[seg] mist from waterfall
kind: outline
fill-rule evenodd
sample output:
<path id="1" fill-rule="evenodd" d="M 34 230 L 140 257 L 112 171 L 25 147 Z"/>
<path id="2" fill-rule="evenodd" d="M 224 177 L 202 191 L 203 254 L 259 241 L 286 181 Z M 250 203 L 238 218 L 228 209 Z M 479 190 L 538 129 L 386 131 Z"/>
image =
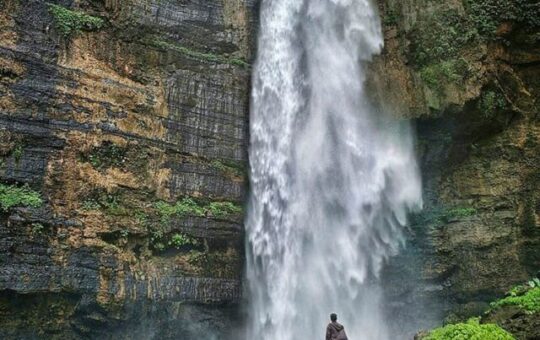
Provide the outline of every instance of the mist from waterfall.
<path id="1" fill-rule="evenodd" d="M 381 290 L 378 275 L 387 258 L 397 254 L 404 241 L 403 228 L 410 210 L 418 209 L 422 205 L 420 176 L 415 160 L 411 133 L 407 123 L 394 121 L 371 107 L 365 93 L 366 63 L 381 50 L 383 43 L 380 22 L 375 4 L 368 0 L 262 0 L 258 55 L 254 68 L 250 128 L 251 193 L 246 223 L 247 243 L 247 275 L 249 294 L 249 321 L 246 338 L 264 340 L 318 339 L 323 337 L 330 312 L 336 312 L 351 339 L 389 339 L 386 324 L 391 323 L 382 316 Z"/>

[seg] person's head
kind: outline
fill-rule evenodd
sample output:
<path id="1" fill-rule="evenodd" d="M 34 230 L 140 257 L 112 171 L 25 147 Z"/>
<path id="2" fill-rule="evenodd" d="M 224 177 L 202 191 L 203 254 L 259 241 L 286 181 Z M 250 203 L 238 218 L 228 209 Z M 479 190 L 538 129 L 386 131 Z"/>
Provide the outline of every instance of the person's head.
<path id="1" fill-rule="evenodd" d="M 331 315 L 330 313 L 330 318 L 332 322 L 336 322 L 337 320 L 337 314 L 333 313 Z"/>

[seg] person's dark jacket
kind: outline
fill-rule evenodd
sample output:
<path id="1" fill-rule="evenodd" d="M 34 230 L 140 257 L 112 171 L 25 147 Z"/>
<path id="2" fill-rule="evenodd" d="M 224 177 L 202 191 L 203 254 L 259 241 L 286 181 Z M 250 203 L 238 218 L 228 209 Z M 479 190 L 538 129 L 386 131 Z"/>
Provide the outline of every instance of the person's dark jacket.
<path id="1" fill-rule="evenodd" d="M 332 322 L 328 324 L 326 334 L 326 340 L 348 340 L 346 333 L 345 334 L 344 326 L 336 322 Z"/>

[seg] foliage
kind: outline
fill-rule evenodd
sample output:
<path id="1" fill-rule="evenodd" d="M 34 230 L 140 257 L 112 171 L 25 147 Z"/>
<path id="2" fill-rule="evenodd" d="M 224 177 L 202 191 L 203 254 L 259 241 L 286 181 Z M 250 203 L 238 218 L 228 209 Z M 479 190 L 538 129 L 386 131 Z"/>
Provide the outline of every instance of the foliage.
<path id="1" fill-rule="evenodd" d="M 176 43 L 168 42 L 163 40 L 157 39 L 152 39 L 150 42 L 156 47 L 168 50 L 172 50 L 183 54 L 191 58 L 196 59 L 212 62 L 218 63 L 229 64 L 243 67 L 248 69 L 249 64 L 241 59 L 235 58 L 231 58 L 211 53 L 206 53 L 194 50 Z"/>
<path id="2" fill-rule="evenodd" d="M 215 160 L 211 162 L 211 166 L 216 169 L 227 175 L 230 175 L 236 177 L 241 177 L 245 175 L 245 169 L 241 164 L 237 164 L 232 162 L 228 162 L 216 160 Z"/>
<path id="3" fill-rule="evenodd" d="M 540 280 L 535 279 L 531 281 L 530 280 L 528 288 L 526 285 L 515 287 L 509 292 L 509 296 L 491 303 L 491 308 L 497 308 L 505 306 L 517 306 L 521 309 L 527 312 L 531 313 L 540 312 Z"/>
<path id="4" fill-rule="evenodd" d="M 492 116 L 495 112 L 499 110 L 503 110 L 507 107 L 507 103 L 505 97 L 499 93 L 489 90 L 482 93 L 478 106 L 479 110 L 484 113 L 485 116 L 488 117 Z"/>
<path id="5" fill-rule="evenodd" d="M 172 205 L 166 202 L 161 201 L 154 204 L 154 208 L 161 217 L 162 222 L 166 222 L 173 216 L 184 216 L 188 215 L 197 216 L 205 216 L 205 211 L 203 207 L 202 207 L 191 198 L 187 197 L 179 201 Z"/>
<path id="6" fill-rule="evenodd" d="M 102 193 L 96 198 L 91 198 L 84 201 L 82 205 L 82 210 L 102 210 L 106 213 L 110 215 L 117 216 L 125 216 L 130 214 L 130 211 L 122 204 L 120 199 L 117 195 L 108 193 Z"/>
<path id="7" fill-rule="evenodd" d="M 42 233 L 44 229 L 44 226 L 40 223 L 34 223 L 30 226 L 32 226 L 32 234 L 37 235 L 43 234 Z"/>
<path id="8" fill-rule="evenodd" d="M 478 35 L 471 22 L 464 16 L 454 9 L 436 12 L 424 20 L 418 20 L 416 25 L 411 32 L 411 52 L 412 60 L 416 66 L 420 67 L 448 60 L 455 60 L 459 55 L 460 49 L 467 45 L 474 43 L 478 39 Z"/>
<path id="9" fill-rule="evenodd" d="M 446 210 L 446 217 L 449 218 L 462 218 L 471 216 L 476 214 L 477 210 L 475 208 L 469 207 L 457 207 L 459 208 L 454 208 Z"/>
<path id="10" fill-rule="evenodd" d="M 24 206 L 36 208 L 42 205 L 43 201 L 39 193 L 31 189 L 27 186 L 19 187 L 12 185 L 8 185 L 0 184 L 0 205 L 2 210 L 6 211 L 13 207 L 18 206 Z"/>
<path id="11" fill-rule="evenodd" d="M 241 213 L 242 208 L 231 202 L 212 202 L 208 204 L 203 204 L 197 203 L 193 198 L 187 197 L 173 204 L 161 201 L 154 204 L 154 208 L 160 217 L 163 223 L 167 223 L 172 216 L 197 216 L 202 217 L 208 215 L 214 217 L 225 217 L 234 214 Z"/>
<path id="12" fill-rule="evenodd" d="M 111 167 L 120 167 L 124 165 L 126 161 L 127 157 L 126 158 L 127 149 L 120 147 L 113 143 L 107 142 L 102 145 L 98 147 L 93 149 L 89 154 L 85 155 L 81 155 L 82 160 L 90 162 L 94 168 L 99 169 L 103 169 Z"/>
<path id="13" fill-rule="evenodd" d="M 18 163 L 22 157 L 23 153 L 23 147 L 21 144 L 17 144 L 14 149 L 13 152 L 13 156 L 15 160 L 16 163 Z"/>
<path id="14" fill-rule="evenodd" d="M 158 251 L 161 251 L 165 249 L 165 245 L 163 242 L 163 231 L 159 230 L 155 230 L 151 232 L 150 242 L 151 244 L 154 249 Z"/>
<path id="15" fill-rule="evenodd" d="M 478 212 L 475 208 L 471 207 L 461 207 L 445 208 L 438 206 L 436 206 L 429 209 L 426 209 L 419 213 L 415 214 L 411 216 L 411 220 L 412 224 L 417 225 L 427 225 L 431 224 L 440 225 L 445 224 L 455 219 L 464 219 L 464 218 L 476 215 Z"/>
<path id="16" fill-rule="evenodd" d="M 446 61 L 423 67 L 420 71 L 420 75 L 422 79 L 429 87 L 437 92 L 442 91 L 444 87 L 443 85 L 447 83 L 456 82 L 462 80 L 467 68 L 466 62 L 462 59 L 458 60 Z"/>
<path id="17" fill-rule="evenodd" d="M 206 211 L 213 217 L 225 217 L 229 215 L 235 214 L 239 214 L 242 212 L 242 208 L 230 202 L 212 202 L 206 207 Z"/>
<path id="18" fill-rule="evenodd" d="M 91 31 L 99 29 L 104 25 L 103 19 L 89 15 L 79 11 L 74 11 L 58 5 L 52 4 L 48 4 L 48 8 L 55 21 L 55 26 L 60 33 L 66 38 L 79 33 L 82 31 Z"/>
<path id="19" fill-rule="evenodd" d="M 490 39 L 494 38 L 497 29 L 501 23 L 507 21 L 516 22 L 531 28 L 536 28 L 540 27 L 540 2 L 533 0 L 466 0 L 465 3 L 467 11 L 470 15 L 479 33 L 484 37 Z"/>
<path id="20" fill-rule="evenodd" d="M 173 246 L 178 249 L 179 249 L 184 246 L 195 246 L 199 245 L 197 240 L 186 235 L 182 233 L 176 233 L 174 234 L 173 234 L 169 242 L 169 246 Z"/>
<path id="21" fill-rule="evenodd" d="M 399 17 L 397 12 L 393 9 L 390 9 L 386 10 L 383 16 L 383 24 L 386 26 L 393 26 L 397 24 Z"/>
<path id="22" fill-rule="evenodd" d="M 480 324 L 478 318 L 473 318 L 464 323 L 451 324 L 432 330 L 427 337 L 423 338 L 425 340 L 488 340 L 486 339 L 495 340 L 513 340 L 514 338 L 511 334 L 495 324 Z"/>

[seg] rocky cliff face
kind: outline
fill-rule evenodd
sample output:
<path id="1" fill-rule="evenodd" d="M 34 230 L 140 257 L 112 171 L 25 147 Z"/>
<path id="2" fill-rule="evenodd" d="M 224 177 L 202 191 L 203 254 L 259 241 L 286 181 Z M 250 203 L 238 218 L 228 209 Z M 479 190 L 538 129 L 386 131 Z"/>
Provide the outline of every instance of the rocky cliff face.
<path id="1" fill-rule="evenodd" d="M 0 4 L 0 258 L 0 338 L 125 338 L 134 339 L 192 337 L 194 332 L 207 339 L 213 334 L 228 334 L 234 326 L 241 290 L 243 240 L 242 229 L 242 205 L 245 186 L 249 81 L 256 12 L 255 0 L 81 0 L 43 1 L 3 0 Z"/>
<path id="2" fill-rule="evenodd" d="M 537 1 L 480 1 L 380 0 L 386 42 L 385 51 L 373 66 L 374 76 L 370 87 L 387 109 L 403 117 L 413 118 L 417 129 L 418 147 L 424 182 L 425 210 L 412 219 L 410 246 L 404 255 L 391 261 L 387 276 L 389 304 L 393 306 L 393 314 L 407 309 L 402 319 L 423 323 L 427 327 L 445 317 L 467 317 L 481 312 L 494 297 L 501 295 L 513 285 L 534 276 L 540 268 L 540 142 L 539 114 L 540 110 L 540 8 Z M 441 305 L 443 310 L 438 316 L 435 312 Z M 398 300 L 405 301 L 406 305 L 393 303 Z"/>

